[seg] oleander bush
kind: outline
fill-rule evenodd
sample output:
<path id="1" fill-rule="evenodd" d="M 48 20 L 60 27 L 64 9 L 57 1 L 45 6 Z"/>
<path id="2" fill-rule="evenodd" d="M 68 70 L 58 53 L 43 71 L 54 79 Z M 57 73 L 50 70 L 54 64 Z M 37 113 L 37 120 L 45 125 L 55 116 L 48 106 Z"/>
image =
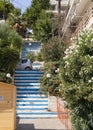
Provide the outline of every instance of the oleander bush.
<path id="1" fill-rule="evenodd" d="M 51 38 L 48 42 L 43 44 L 42 49 L 42 55 L 45 62 L 45 66 L 44 67 L 45 69 L 44 74 L 41 80 L 41 90 L 45 92 L 45 93 L 49 93 L 51 95 L 55 96 L 59 96 L 61 95 L 60 90 L 60 88 L 61 80 L 59 80 L 59 76 L 58 71 L 59 71 L 60 61 L 62 58 L 64 54 L 64 49 L 65 51 L 66 44 L 63 43 L 60 38 L 56 37 L 52 37 L 54 38 Z"/>
<path id="2" fill-rule="evenodd" d="M 65 101 L 67 101 L 67 107 L 70 109 L 72 118 L 72 122 L 73 130 L 93 130 L 93 31 L 84 31 L 80 36 L 75 39 L 74 38 L 74 43 L 67 49 L 66 49 L 65 53 L 60 70 L 60 74 L 59 75 L 62 83 L 61 84 L 61 90 L 62 96 Z"/>
<path id="3" fill-rule="evenodd" d="M 41 89 L 44 93 L 45 91 L 45 94 L 48 94 L 54 96 L 60 96 L 61 92 L 60 94 L 60 88 L 61 80 L 60 80 L 58 75 L 59 69 L 59 62 L 47 62 L 45 65 L 45 71 L 43 77 L 41 79 Z"/>

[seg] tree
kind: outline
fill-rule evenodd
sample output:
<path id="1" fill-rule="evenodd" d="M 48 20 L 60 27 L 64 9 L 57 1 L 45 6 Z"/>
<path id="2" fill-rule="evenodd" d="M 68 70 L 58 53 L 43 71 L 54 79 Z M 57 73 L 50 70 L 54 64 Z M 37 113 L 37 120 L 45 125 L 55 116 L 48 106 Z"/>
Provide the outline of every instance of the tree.
<path id="1" fill-rule="evenodd" d="M 13 28 L 15 28 L 15 29 L 21 36 L 25 37 L 26 30 L 26 26 L 24 21 L 21 16 L 21 9 L 18 9 L 14 7 L 12 3 L 9 2 L 9 0 L 4 0 L 6 1 L 2 0 L 0 2 L 0 17 L 1 19 L 5 19 L 8 24 Z M 15 25 L 18 24 L 19 25 L 19 29 L 18 26 Z"/>
<path id="2" fill-rule="evenodd" d="M 3 25 L 0 25 L 0 58 L 1 56 L 0 61 L 0 70 L 5 70 L 3 71 L 13 73 L 14 70 L 17 62 L 19 59 L 21 46 L 23 45 L 23 41 L 22 37 L 18 35 L 18 34 L 15 30 L 9 29 L 11 28 L 7 25 L 5 24 L 1 24 Z"/>
<path id="3" fill-rule="evenodd" d="M 6 20 L 7 18 L 9 13 L 12 12 L 12 11 L 14 8 L 13 4 L 12 4 L 8 1 L 3 2 L 5 1 L 3 0 L 1 0 L 0 3 L 0 18 L 4 18 L 4 16 Z"/>
<path id="4" fill-rule="evenodd" d="M 13 8 L 15 9 L 11 9 L 13 10 L 8 14 L 7 20 L 8 24 L 10 24 L 12 26 L 16 24 L 17 23 L 19 23 L 19 25 L 22 21 L 21 14 L 21 10 L 19 9 Z"/>
<path id="5" fill-rule="evenodd" d="M 27 36 L 26 35 L 26 24 L 24 20 L 22 19 L 21 14 L 21 10 L 19 9 L 15 9 L 15 8 L 12 10 L 13 11 L 8 14 L 8 17 L 6 21 L 12 28 L 16 30 L 19 34 L 20 35 L 23 37 Z"/>
<path id="6" fill-rule="evenodd" d="M 35 37 L 36 39 L 42 42 L 47 42 L 52 36 L 52 27 L 51 14 L 46 14 L 46 13 L 43 9 L 40 14 L 40 17 L 37 19 L 36 24 L 34 31 Z"/>
<path id="7" fill-rule="evenodd" d="M 47 43 L 43 44 L 42 49 L 42 51 L 45 62 L 52 61 L 60 61 L 60 60 L 64 55 L 65 45 L 58 37 L 54 37 L 50 39 Z"/>
<path id="8" fill-rule="evenodd" d="M 49 8 L 49 0 L 37 0 L 39 1 L 35 0 L 32 0 L 32 5 L 31 3 L 30 9 L 29 7 L 23 15 L 23 18 L 27 20 L 28 25 L 32 28 L 36 27 L 35 26 L 35 24 L 40 15 L 41 11 L 45 9 L 45 10 Z"/>

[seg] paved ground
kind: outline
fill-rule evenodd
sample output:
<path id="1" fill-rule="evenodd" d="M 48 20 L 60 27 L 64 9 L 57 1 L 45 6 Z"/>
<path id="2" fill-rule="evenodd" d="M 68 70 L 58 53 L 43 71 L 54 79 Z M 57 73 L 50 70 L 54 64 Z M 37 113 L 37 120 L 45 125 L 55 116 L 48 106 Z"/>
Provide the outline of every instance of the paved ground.
<path id="1" fill-rule="evenodd" d="M 56 118 L 52 119 L 54 118 L 50 119 L 33 119 L 29 120 L 31 119 L 25 120 L 20 120 L 18 121 L 17 119 L 17 129 L 15 130 L 67 130 L 63 124 L 61 123 L 59 119 Z"/>

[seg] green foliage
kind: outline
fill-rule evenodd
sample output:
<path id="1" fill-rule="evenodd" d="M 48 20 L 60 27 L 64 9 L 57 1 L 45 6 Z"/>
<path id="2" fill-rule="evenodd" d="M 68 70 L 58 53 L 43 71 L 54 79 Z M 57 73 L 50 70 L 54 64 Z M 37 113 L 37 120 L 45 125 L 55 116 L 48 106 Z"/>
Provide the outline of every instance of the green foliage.
<path id="1" fill-rule="evenodd" d="M 58 74 L 59 70 L 60 60 L 61 60 L 64 54 L 64 51 L 65 47 L 64 43 L 62 43 L 61 39 L 60 39 L 56 37 L 53 38 L 48 41 L 49 42 L 42 45 L 42 50 L 43 58 L 45 62 L 45 67 L 44 65 L 45 71 L 45 72 L 41 80 L 41 90 L 52 95 L 57 96 L 61 96 L 60 90 L 61 80 L 59 78 L 59 72 Z"/>
<path id="2" fill-rule="evenodd" d="M 13 73 L 16 64 L 19 59 L 21 46 L 23 45 L 23 40 L 21 36 L 19 36 L 17 32 L 9 28 L 9 26 L 5 24 L 1 24 L 3 25 L 0 25 L 0 58 L 1 56 L 0 61 L 0 70 L 5 70 L 5 72 L 8 72 Z"/>
<path id="3" fill-rule="evenodd" d="M 32 7 L 34 7 L 39 6 L 41 10 L 42 9 L 47 9 L 49 6 L 49 2 L 51 1 L 47 0 L 37 0 L 39 1 L 35 0 L 32 0 Z"/>
<path id="4" fill-rule="evenodd" d="M 16 67 L 17 62 L 19 59 L 19 51 L 18 53 L 17 48 L 12 48 L 4 47 L 6 48 L 2 48 L 2 58 L 0 59 L 2 59 L 1 63 L 2 61 L 0 68 L 4 68 L 6 72 L 8 72 L 12 74 L 13 74 L 13 73 L 15 69 L 15 65 Z"/>
<path id="5" fill-rule="evenodd" d="M 58 61 L 63 57 L 65 46 L 63 42 L 61 41 L 62 40 L 56 37 L 53 37 L 55 38 L 51 38 L 46 44 L 43 44 L 42 49 L 43 56 L 45 61 Z"/>
<path id="6" fill-rule="evenodd" d="M 73 130 L 92 130 L 93 128 L 93 32 L 91 31 L 84 31 L 86 32 L 82 32 L 82 34 L 76 39 L 74 44 L 68 48 L 65 52 L 64 62 L 62 62 L 62 66 L 61 67 L 62 69 L 60 74 L 62 78 L 62 94 L 63 98 L 67 101 L 68 105 L 68 107 L 71 111 L 72 112 Z"/>
<path id="7" fill-rule="evenodd" d="M 31 63 L 32 62 L 36 60 L 36 54 L 33 52 L 29 52 L 26 57 L 29 59 L 30 59 Z"/>
<path id="8" fill-rule="evenodd" d="M 13 4 L 9 3 L 9 1 L 5 1 L 5 5 L 4 5 L 4 0 L 0 0 L 0 18 L 3 18 L 3 15 L 5 15 L 5 19 L 7 19 L 9 13 L 12 12 L 12 11 L 14 8 Z M 5 7 L 4 7 L 5 6 Z"/>
<path id="9" fill-rule="evenodd" d="M 7 77 L 5 72 L 4 72 L 0 70 L 0 82 L 3 82 L 11 84 L 12 82 L 12 77 Z"/>
<path id="10" fill-rule="evenodd" d="M 37 53 L 33 52 L 29 52 L 26 56 L 27 58 L 31 60 L 31 62 L 33 62 L 37 60 L 38 61 L 43 61 L 42 52 L 41 51 Z"/>
<path id="11" fill-rule="evenodd" d="M 2 73 L 0 69 L 0 80 L 1 82 L 5 82 L 6 81 L 6 77 L 5 79 L 6 75 L 3 71 Z"/>
<path id="12" fill-rule="evenodd" d="M 12 10 L 13 11 L 8 14 L 8 17 L 6 21 L 8 23 L 12 26 L 16 23 L 17 23 L 21 24 L 22 20 L 21 16 L 20 18 L 21 14 L 21 10 L 19 9 L 15 9 L 15 8 Z"/>
<path id="13" fill-rule="evenodd" d="M 41 80 L 41 90 L 47 94 L 49 93 L 50 95 L 57 96 L 61 96 L 60 90 L 60 86 L 61 82 L 58 76 L 59 67 L 58 69 L 59 65 L 59 62 L 47 62 L 45 65 L 45 72 Z"/>
<path id="14" fill-rule="evenodd" d="M 34 28 L 35 26 L 35 24 L 40 15 L 40 11 L 41 13 L 42 9 L 46 9 L 45 10 L 49 8 L 49 0 L 37 0 L 39 1 L 35 0 L 32 0 L 32 2 L 31 7 L 27 9 L 27 10 L 23 15 L 23 19 L 24 17 L 27 21 L 28 25 Z"/>
<path id="15" fill-rule="evenodd" d="M 51 34 L 52 30 L 51 29 L 52 27 L 51 14 L 46 14 L 45 10 L 42 10 L 40 14 L 40 17 L 37 19 L 36 24 L 34 31 L 35 37 L 36 39 L 42 42 L 47 42 L 52 36 L 52 32 Z"/>
<path id="16" fill-rule="evenodd" d="M 58 26 L 57 23 L 52 20 L 53 16 L 54 17 L 52 13 L 49 13 L 45 10 L 49 10 L 51 8 L 50 1 L 51 0 L 32 0 L 32 2 L 31 7 L 27 9 L 25 13 L 24 13 L 22 17 L 26 20 L 24 21 L 27 21 L 27 25 L 32 29 L 33 29 L 34 35 L 36 40 L 37 40 L 43 43 L 47 42 L 52 36 L 52 35 L 56 36 L 58 34 L 57 27 Z"/>
<path id="17" fill-rule="evenodd" d="M 36 60 L 39 61 L 43 61 L 43 57 L 42 52 L 41 50 L 36 56 Z"/>

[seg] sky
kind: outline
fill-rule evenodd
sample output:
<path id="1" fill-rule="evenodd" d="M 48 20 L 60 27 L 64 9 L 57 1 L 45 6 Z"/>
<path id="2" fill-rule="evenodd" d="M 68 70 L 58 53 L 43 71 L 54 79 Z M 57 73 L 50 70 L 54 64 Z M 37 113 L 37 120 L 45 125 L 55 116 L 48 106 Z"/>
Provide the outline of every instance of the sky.
<path id="1" fill-rule="evenodd" d="M 22 14 L 27 8 L 28 7 L 31 5 L 31 0 L 10 0 L 11 4 L 12 2 L 16 8 L 21 8 Z"/>

